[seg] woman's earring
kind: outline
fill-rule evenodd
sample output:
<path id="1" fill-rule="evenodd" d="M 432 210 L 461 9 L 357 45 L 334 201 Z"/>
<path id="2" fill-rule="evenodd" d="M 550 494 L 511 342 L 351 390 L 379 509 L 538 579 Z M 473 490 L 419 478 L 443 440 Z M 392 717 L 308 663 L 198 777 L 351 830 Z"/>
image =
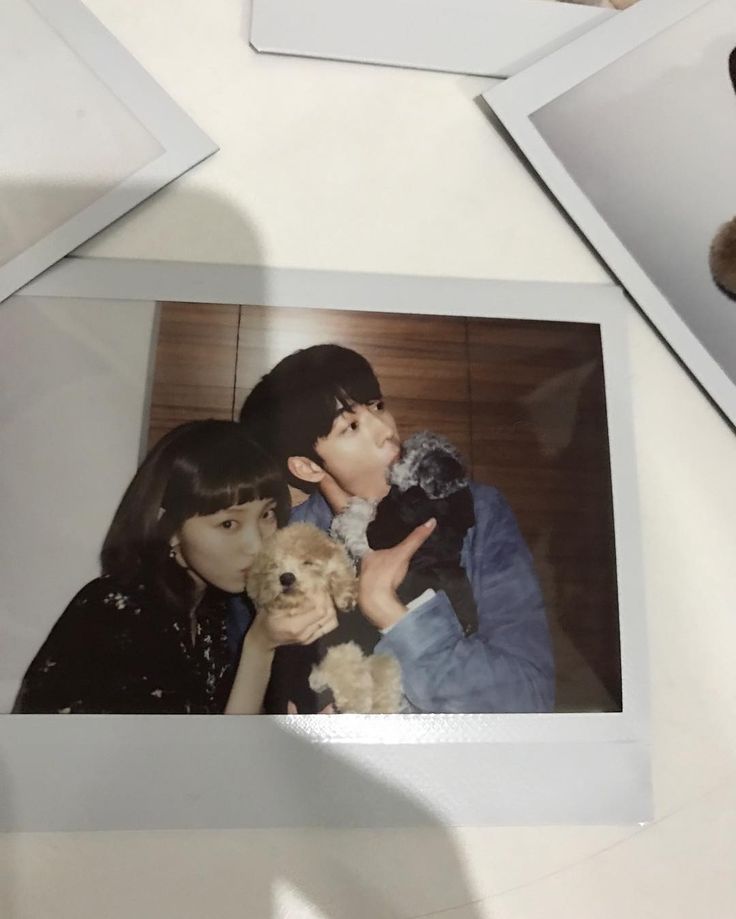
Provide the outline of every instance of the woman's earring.
<path id="1" fill-rule="evenodd" d="M 169 552 L 168 554 L 170 559 L 175 560 L 177 560 L 177 554 L 176 549 L 173 545 L 169 547 Z"/>

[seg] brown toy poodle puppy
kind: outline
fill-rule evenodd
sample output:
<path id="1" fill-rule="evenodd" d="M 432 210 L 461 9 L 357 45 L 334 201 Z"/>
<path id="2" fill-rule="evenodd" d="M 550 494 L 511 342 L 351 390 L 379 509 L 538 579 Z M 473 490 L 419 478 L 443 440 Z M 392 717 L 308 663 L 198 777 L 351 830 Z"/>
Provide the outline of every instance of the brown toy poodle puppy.
<path id="1" fill-rule="evenodd" d="M 278 531 L 266 540 L 249 573 L 246 588 L 248 594 L 259 610 L 297 613 L 306 600 L 327 589 L 338 612 L 346 612 L 357 604 L 358 586 L 356 574 L 344 548 L 313 525 L 306 523 L 294 523 Z"/>

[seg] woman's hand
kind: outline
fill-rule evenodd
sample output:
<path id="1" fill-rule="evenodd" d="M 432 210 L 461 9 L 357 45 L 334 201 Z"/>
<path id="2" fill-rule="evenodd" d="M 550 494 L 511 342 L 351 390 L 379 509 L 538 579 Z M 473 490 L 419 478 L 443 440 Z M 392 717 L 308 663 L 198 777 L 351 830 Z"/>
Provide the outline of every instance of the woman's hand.
<path id="1" fill-rule="evenodd" d="M 326 592 L 317 596 L 312 604 L 294 615 L 257 611 L 254 619 L 245 636 L 233 686 L 225 710 L 226 714 L 256 714 L 261 711 L 264 697 L 270 674 L 275 648 L 287 644 L 308 644 L 337 627 L 337 615 L 331 598 Z"/>
<path id="2" fill-rule="evenodd" d="M 433 518 L 413 530 L 402 542 L 390 549 L 370 551 L 362 560 L 359 578 L 358 604 L 364 616 L 375 626 L 380 629 L 385 629 L 399 621 L 406 613 L 406 608 L 397 596 L 396 591 L 406 575 L 412 557 L 434 530 L 437 521 Z"/>
<path id="3" fill-rule="evenodd" d="M 271 651 L 281 645 L 299 644 L 307 645 L 336 628 L 338 624 L 337 615 L 331 596 L 325 591 L 315 596 L 296 614 L 276 611 L 268 612 L 261 610 L 257 611 L 253 622 L 247 634 L 246 639 L 253 633 L 252 641 Z"/>

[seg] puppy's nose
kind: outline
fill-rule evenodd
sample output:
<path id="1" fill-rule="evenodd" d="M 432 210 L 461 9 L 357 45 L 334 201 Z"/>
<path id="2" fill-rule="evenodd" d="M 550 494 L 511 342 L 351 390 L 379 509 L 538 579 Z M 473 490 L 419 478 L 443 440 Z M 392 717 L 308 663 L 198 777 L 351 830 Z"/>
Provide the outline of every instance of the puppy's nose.
<path id="1" fill-rule="evenodd" d="M 285 572 L 280 575 L 279 580 L 282 586 L 287 589 L 293 585 L 296 580 L 296 576 L 291 572 Z"/>

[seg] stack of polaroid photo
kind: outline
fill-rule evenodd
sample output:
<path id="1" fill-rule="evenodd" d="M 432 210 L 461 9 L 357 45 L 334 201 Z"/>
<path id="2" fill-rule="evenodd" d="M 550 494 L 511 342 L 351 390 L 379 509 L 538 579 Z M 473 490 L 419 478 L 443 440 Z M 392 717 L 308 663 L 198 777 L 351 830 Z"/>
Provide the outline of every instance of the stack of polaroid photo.
<path id="1" fill-rule="evenodd" d="M 270 810 L 236 793 L 237 786 L 265 787 L 272 761 L 286 746 L 333 743 L 388 779 L 421 775 L 421 792 L 442 820 L 455 823 L 633 822 L 651 815 L 646 645 L 625 322 L 633 303 L 645 312 L 725 417 L 736 423 L 736 27 L 732 0 L 369 0 L 254 0 L 251 39 L 257 50 L 511 77 L 484 95 L 486 103 L 610 269 L 616 283 L 601 285 L 522 283 L 280 270 L 90 263 L 47 275 L 1 308 L 0 327 L 9 341 L 36 340 L 53 359 L 38 362 L 23 393 L 24 351 L 10 347 L 0 367 L 5 402 L 0 427 L 5 517 L 0 556 L 4 656 L 0 665 L 0 710 L 21 714 L 175 715 L 268 714 L 235 730 L 206 717 L 191 731 L 179 719 L 99 721 L 9 718 L 1 754 L 26 795 L 6 825 L 49 829 L 81 825 L 71 804 L 38 794 L 38 759 L 47 742 L 56 743 L 57 767 L 75 788 L 120 756 L 116 779 L 124 803 L 154 750 L 178 769 L 177 795 L 158 796 L 136 826 L 178 826 L 180 796 L 199 795 L 205 825 L 345 822 L 338 803 L 285 798 Z M 110 39 L 41 0 L 12 0 L 13 25 L 49 48 L 63 34 L 57 65 L 73 76 L 93 118 L 116 118 L 124 149 L 107 150 L 107 166 L 94 182 L 75 181 L 63 197 L 54 186 L 28 189 L 32 206 L 4 245 L 0 295 L 7 296 L 90 234 L 216 149 Z M 199 788 L 200 776 L 218 771 L 223 743 L 241 770 L 224 777 L 232 794 Z M 85 826 L 126 826 L 129 817 L 107 803 L 91 806 Z M 39 530 L 44 531 L 45 577 L 29 579 L 20 560 L 37 554 Z M 58 393 L 61 380 L 88 406 L 83 418 Z M 38 457 L 39 429 L 52 449 L 29 470 L 29 444 Z M 122 412 L 114 418 L 100 392 L 112 393 Z M 132 88 L 123 107 L 107 87 Z M 28 131 L 36 131 L 44 116 L 28 109 Z"/>

